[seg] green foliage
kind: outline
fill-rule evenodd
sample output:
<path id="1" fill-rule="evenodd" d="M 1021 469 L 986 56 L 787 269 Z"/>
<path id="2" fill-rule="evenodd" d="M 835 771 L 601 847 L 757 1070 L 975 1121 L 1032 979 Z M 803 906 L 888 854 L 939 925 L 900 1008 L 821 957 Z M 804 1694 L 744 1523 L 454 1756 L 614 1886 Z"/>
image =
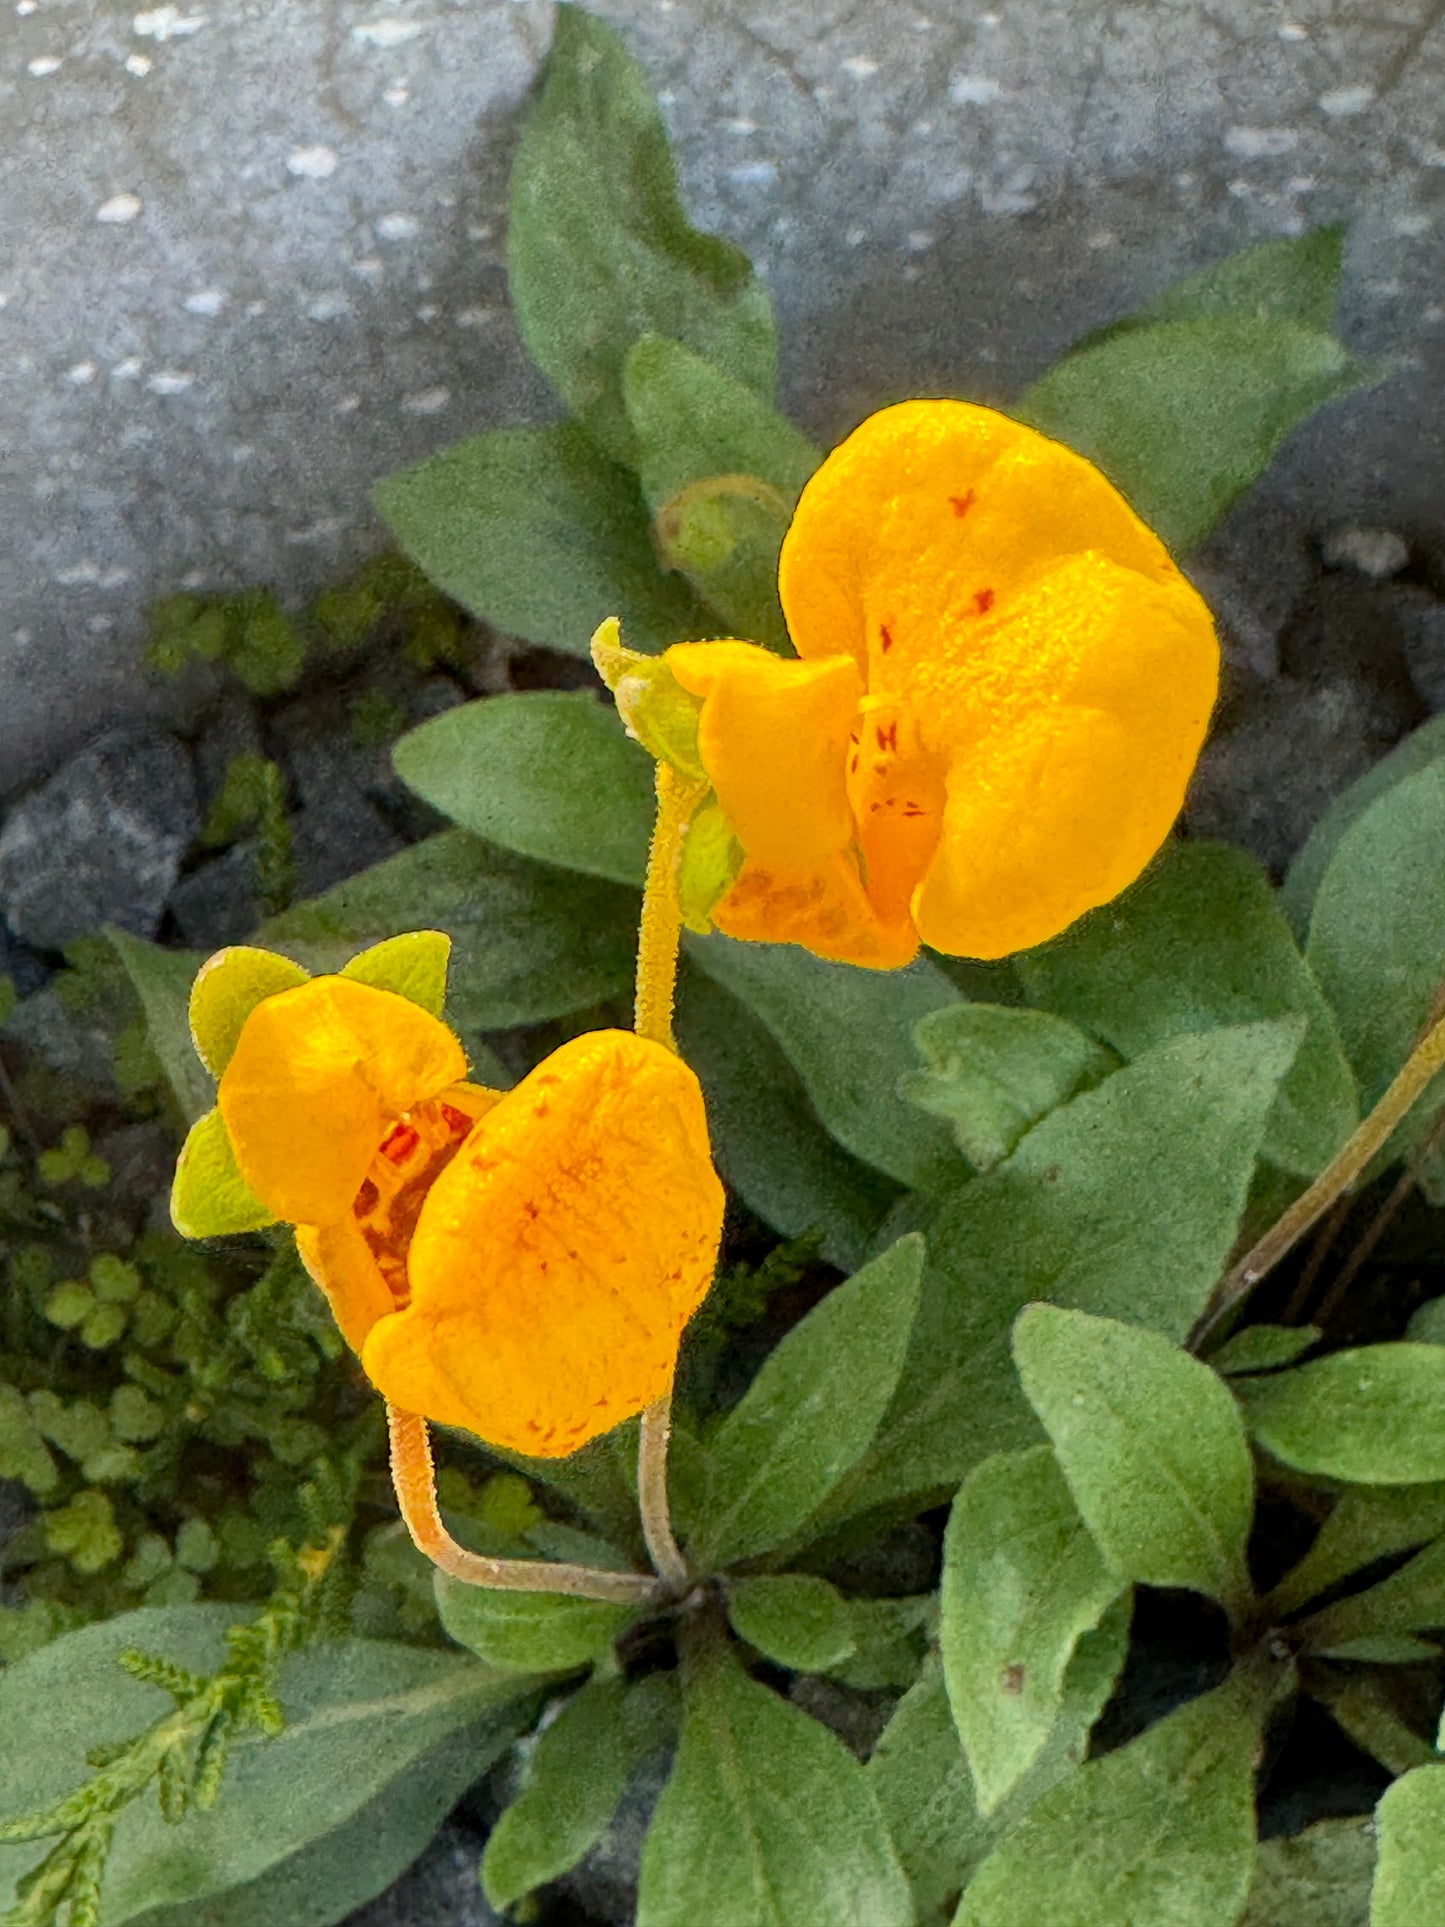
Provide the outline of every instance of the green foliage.
<path id="1" fill-rule="evenodd" d="M 733 1630 L 767 1659 L 799 1673 L 833 1671 L 855 1654 L 857 1646 L 852 1616 L 845 1600 L 825 1579 L 805 1574 L 779 1574 L 736 1578 L 728 1587 L 728 1613 Z"/>
<path id="2" fill-rule="evenodd" d="M 1174 843 L 1125 896 L 1082 920 L 1057 940 L 1018 961 L 1030 1000 L 1073 1020 L 1129 1058 L 1168 1038 L 1222 1025 L 1299 1016 L 1306 1021 L 1298 1052 L 1279 1094 L 1261 1149 L 1286 1170 L 1313 1176 L 1358 1122 L 1357 1098 L 1335 1017 L 1295 945 L 1264 873 L 1246 853 L 1213 843 Z"/>
<path id="3" fill-rule="evenodd" d="M 978 1171 L 989 1171 L 1011 1152 L 1032 1125 L 1082 1089 L 1093 1086 L 1118 1065 L 1116 1058 L 1069 1022 L 1046 1012 L 979 1004 L 949 1004 L 923 1018 L 915 1028 L 914 1042 L 926 1068 L 903 1074 L 899 1093 L 921 1108 L 950 1122 L 957 1145 Z"/>
<path id="4" fill-rule="evenodd" d="M 634 477 L 596 449 L 576 425 L 488 431 L 385 479 L 373 491 L 376 507 L 398 542 L 436 584 L 473 613 L 530 642 L 585 657 L 593 631 L 606 617 L 621 615 L 627 642 L 648 651 L 706 632 L 706 617 L 683 584 L 659 573 L 651 545 L 647 511 Z"/>
<path id="5" fill-rule="evenodd" d="M 633 462 L 637 448 L 621 393 L 624 362 L 636 339 L 649 332 L 676 339 L 768 399 L 775 377 L 776 347 L 770 305 L 745 256 L 729 244 L 690 227 L 679 201 L 668 141 L 644 74 L 615 31 L 579 8 L 561 7 L 542 92 L 528 123 L 513 168 L 508 225 L 508 270 L 512 302 L 525 344 L 567 405 L 615 460 Z"/>
<path id="6" fill-rule="evenodd" d="M 145 658 L 153 669 L 170 676 L 178 673 L 191 661 L 223 664 L 254 696 L 273 696 L 293 687 L 305 666 L 306 638 L 269 590 L 249 590 L 236 594 L 210 598 L 182 592 L 152 604 L 148 612 L 149 632 Z"/>
<path id="7" fill-rule="evenodd" d="M 1445 1479 L 1445 1348 L 1400 1342 L 1340 1351 L 1284 1372 L 1241 1382 L 1236 1387 L 1253 1437 L 1275 1457 L 1295 1469 L 1364 1485 L 1419 1484 Z"/>
<path id="8" fill-rule="evenodd" d="M 1079 450 L 1102 468 L 1171 547 L 1184 550 L 1199 542 L 1239 494 L 1263 471 L 1286 436 L 1319 407 L 1379 378 L 1375 370 L 1353 358 L 1327 329 L 1339 277 L 1338 229 L 1292 242 L 1267 244 L 1181 283 L 1130 321 L 1080 343 L 1027 390 L 1014 409 L 1020 419 Z"/>
<path id="9" fill-rule="evenodd" d="M 1298 1835 L 1261 1842 L 1249 1903 L 1238 1927 L 1369 1927 L 1369 1895 L 1375 1860 L 1374 1828 L 1367 1819 L 1322 1820 Z"/>
<path id="10" fill-rule="evenodd" d="M 557 1593 L 494 1591 L 464 1585 L 439 1573 L 436 1578 L 437 1605 L 446 1633 L 492 1666 L 527 1675 L 574 1670 L 603 1660 L 618 1636 L 634 1615 L 631 1608 Z"/>
<path id="11" fill-rule="evenodd" d="M 1264 1706 L 1237 1680 L 1173 1713 L 1126 1746 L 1089 1763 L 1041 1798 L 983 1862 L 965 1892 L 955 1927 L 1029 1927 L 1045 1919 L 1080 1927 L 1114 1927 L 1126 1917 L 1133 1927 L 1170 1927 L 1184 1919 L 1203 1927 L 1231 1927 L 1245 1902 L 1254 1862 L 1253 1768 Z"/>
<path id="12" fill-rule="evenodd" d="M 709 1564 L 728 1563 L 772 1549 L 807 1529 L 808 1521 L 864 1453 L 894 1393 L 916 1311 L 924 1253 L 921 1239 L 910 1237 L 899 1242 L 831 1294 L 784 1338 L 767 1360 L 741 1403 L 729 1415 L 710 1444 L 708 1501 L 695 1552 Z"/>
<path id="13" fill-rule="evenodd" d="M 274 913 L 286 907 L 294 891 L 296 879 L 283 773 L 273 760 L 254 752 L 241 752 L 229 762 L 220 788 L 212 800 L 200 833 L 203 845 L 225 848 L 247 834 L 254 838 L 253 871 L 258 903 L 265 912 Z"/>
<path id="14" fill-rule="evenodd" d="M 982 1814 L 992 1814 L 1038 1760 L 1060 1716 L 1068 1670 L 1081 1636 L 1095 1628 L 1121 1591 L 1120 1580 L 1104 1562 L 1048 1446 L 989 1458 L 971 1472 L 954 1501 L 945 1542 L 940 1634 L 945 1681 Z"/>
<path id="15" fill-rule="evenodd" d="M 642 884 L 652 820 L 653 764 L 645 752 L 626 738 L 615 711 L 583 693 L 540 692 L 503 696 L 453 709 L 413 730 L 397 744 L 392 757 L 399 774 L 414 791 L 460 827 L 522 855 L 617 883 Z"/>
<path id="16" fill-rule="evenodd" d="M 1386 1793 L 1377 1810 L 1378 1864 L 1370 1899 L 1369 1927 L 1415 1927 L 1445 1912 L 1445 1861 L 1440 1852 L 1441 1831 L 1445 1818 L 1445 1768 L 1424 1765 L 1402 1776 Z"/>
<path id="17" fill-rule="evenodd" d="M 1239 1412 L 1217 1376 L 1157 1332 L 1039 1304 L 1024 1311 L 1014 1330 L 1014 1353 L 1024 1391 L 1049 1435 L 1070 1492 L 1110 1568 L 1122 1580 L 1199 1590 L 1242 1618 L 1253 1596 L 1244 1560 L 1254 1501 L 1253 1469 Z"/>
<path id="18" fill-rule="evenodd" d="M 598 1675 L 578 1690 L 535 1744 L 523 1790 L 499 1818 L 488 1839 L 481 1865 L 481 1882 L 491 1906 L 503 1910 L 576 1864 L 600 1837 L 611 1820 L 630 1773 L 656 1752 L 676 1727 L 676 1707 L 671 1680 L 656 1674 L 627 1686 L 618 1678 Z"/>
<path id="19" fill-rule="evenodd" d="M 701 1920 L 726 1920 L 738 1927 L 795 1927 L 802 1921 L 827 1921 L 830 1927 L 910 1927 L 910 1894 L 865 1771 L 831 1732 L 746 1675 L 721 1644 L 710 1642 L 692 1655 L 684 1674 L 683 1732 L 672 1775 L 658 1804 L 643 1853 L 637 1927 L 693 1927 Z"/>

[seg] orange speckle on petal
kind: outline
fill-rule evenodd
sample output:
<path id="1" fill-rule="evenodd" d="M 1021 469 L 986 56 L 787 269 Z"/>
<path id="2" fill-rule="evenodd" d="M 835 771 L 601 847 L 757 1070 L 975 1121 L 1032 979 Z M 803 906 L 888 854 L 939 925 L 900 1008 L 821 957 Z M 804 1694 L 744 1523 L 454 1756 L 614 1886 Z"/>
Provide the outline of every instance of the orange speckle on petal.
<path id="1" fill-rule="evenodd" d="M 954 495 L 949 498 L 954 514 L 959 518 L 963 517 L 974 504 L 976 497 L 974 489 L 969 489 L 962 495 Z"/>
<path id="2" fill-rule="evenodd" d="M 982 589 L 974 593 L 973 599 L 976 611 L 980 615 L 986 614 L 992 608 L 995 598 L 995 592 L 991 587 Z"/>

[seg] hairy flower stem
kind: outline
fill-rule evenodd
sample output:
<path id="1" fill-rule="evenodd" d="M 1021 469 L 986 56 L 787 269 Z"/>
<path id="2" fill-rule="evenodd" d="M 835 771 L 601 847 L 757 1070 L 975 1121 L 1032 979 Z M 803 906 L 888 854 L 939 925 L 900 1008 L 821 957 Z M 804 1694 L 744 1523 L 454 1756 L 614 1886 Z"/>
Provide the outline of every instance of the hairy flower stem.
<path id="1" fill-rule="evenodd" d="M 656 771 L 657 812 L 649 854 L 640 925 L 635 1004 L 636 1034 L 676 1050 L 672 1024 L 681 924 L 677 876 L 684 834 L 706 785 L 686 779 L 668 762 L 659 760 Z M 667 1467 L 671 1401 L 669 1393 L 642 1413 L 638 1465 L 639 1507 L 645 1542 L 656 1571 L 674 1594 L 685 1590 L 691 1575 L 672 1530 L 667 1489 Z"/>
<path id="2" fill-rule="evenodd" d="M 656 1579 L 642 1574 L 605 1571 L 574 1564 L 489 1557 L 469 1552 L 452 1539 L 442 1521 L 437 1502 L 432 1455 L 425 1418 L 400 1411 L 387 1404 L 393 1482 L 402 1519 L 417 1548 L 440 1569 L 465 1584 L 495 1589 L 558 1593 L 632 1605 L 659 1604 L 667 1589 Z"/>
<path id="3" fill-rule="evenodd" d="M 1445 1016 L 1434 1022 L 1376 1106 L 1318 1177 L 1219 1284 L 1192 1334 L 1191 1348 L 1197 1348 L 1291 1250 L 1296 1243 L 1355 1182 L 1445 1063 Z"/>

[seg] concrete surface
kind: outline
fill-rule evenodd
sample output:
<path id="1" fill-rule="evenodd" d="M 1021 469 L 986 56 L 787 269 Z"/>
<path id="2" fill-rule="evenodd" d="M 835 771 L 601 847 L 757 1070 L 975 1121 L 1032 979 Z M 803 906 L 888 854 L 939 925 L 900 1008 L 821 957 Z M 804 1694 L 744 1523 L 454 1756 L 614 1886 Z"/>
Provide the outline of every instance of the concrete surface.
<path id="1" fill-rule="evenodd" d="M 373 478 L 464 433 L 546 409 L 506 313 L 500 209 L 519 113 L 549 40 L 550 6 L 533 0 L 0 0 L 0 796 L 36 779 L 100 724 L 160 701 L 134 669 L 145 601 L 172 588 L 270 584 L 298 596 L 379 542 L 364 496 Z M 1439 217 L 1445 193 L 1445 6 L 1442 1 L 1158 0 L 1154 4 L 997 0 L 985 7 L 918 0 L 598 0 L 649 66 L 675 136 L 693 215 L 739 240 L 766 271 L 781 316 L 785 399 L 810 430 L 831 438 L 881 401 L 931 390 L 1005 399 L 1078 334 L 1230 249 L 1333 217 L 1351 222 L 1343 329 L 1354 348 L 1401 357 L 1396 380 L 1310 426 L 1215 546 L 1213 559 L 1272 622 L 1294 598 L 1301 533 L 1353 519 L 1438 542 L 1445 405 Z"/>

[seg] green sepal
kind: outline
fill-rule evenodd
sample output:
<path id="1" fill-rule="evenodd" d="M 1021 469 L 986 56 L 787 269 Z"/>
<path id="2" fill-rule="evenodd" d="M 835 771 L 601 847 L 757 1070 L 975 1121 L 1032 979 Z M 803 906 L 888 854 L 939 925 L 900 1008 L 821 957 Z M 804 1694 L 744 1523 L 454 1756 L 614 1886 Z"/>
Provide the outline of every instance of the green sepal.
<path id="1" fill-rule="evenodd" d="M 277 1222 L 275 1216 L 255 1197 L 242 1176 L 220 1111 L 212 1109 L 191 1128 L 178 1160 L 171 1196 L 171 1220 L 184 1237 L 203 1238 L 256 1230 Z"/>
<path id="2" fill-rule="evenodd" d="M 287 957 L 254 946 L 234 946 L 222 949 L 204 963 L 194 979 L 189 1002 L 190 1031 L 198 1056 L 215 1077 L 220 1078 L 234 1053 L 242 1028 L 251 1013 L 264 999 L 307 982 L 311 974 Z"/>
<path id="3" fill-rule="evenodd" d="M 707 780 L 698 745 L 698 724 L 702 702 L 683 688 L 662 659 L 629 649 L 620 642 L 620 622 L 615 616 L 601 624 L 591 640 L 592 661 L 612 694 L 617 710 L 627 730 L 656 760 L 667 762 L 693 781 Z"/>
<path id="4" fill-rule="evenodd" d="M 397 994 L 440 1018 L 444 1003 L 451 937 L 438 929 L 406 932 L 377 943 L 352 958 L 339 972 L 342 977 Z"/>
<path id="5" fill-rule="evenodd" d="M 715 797 L 710 797 L 693 813 L 682 847 L 677 876 L 679 906 L 683 924 L 697 935 L 706 935 L 713 929 L 711 912 L 737 879 L 745 854 L 733 831 L 732 826 Z"/>

